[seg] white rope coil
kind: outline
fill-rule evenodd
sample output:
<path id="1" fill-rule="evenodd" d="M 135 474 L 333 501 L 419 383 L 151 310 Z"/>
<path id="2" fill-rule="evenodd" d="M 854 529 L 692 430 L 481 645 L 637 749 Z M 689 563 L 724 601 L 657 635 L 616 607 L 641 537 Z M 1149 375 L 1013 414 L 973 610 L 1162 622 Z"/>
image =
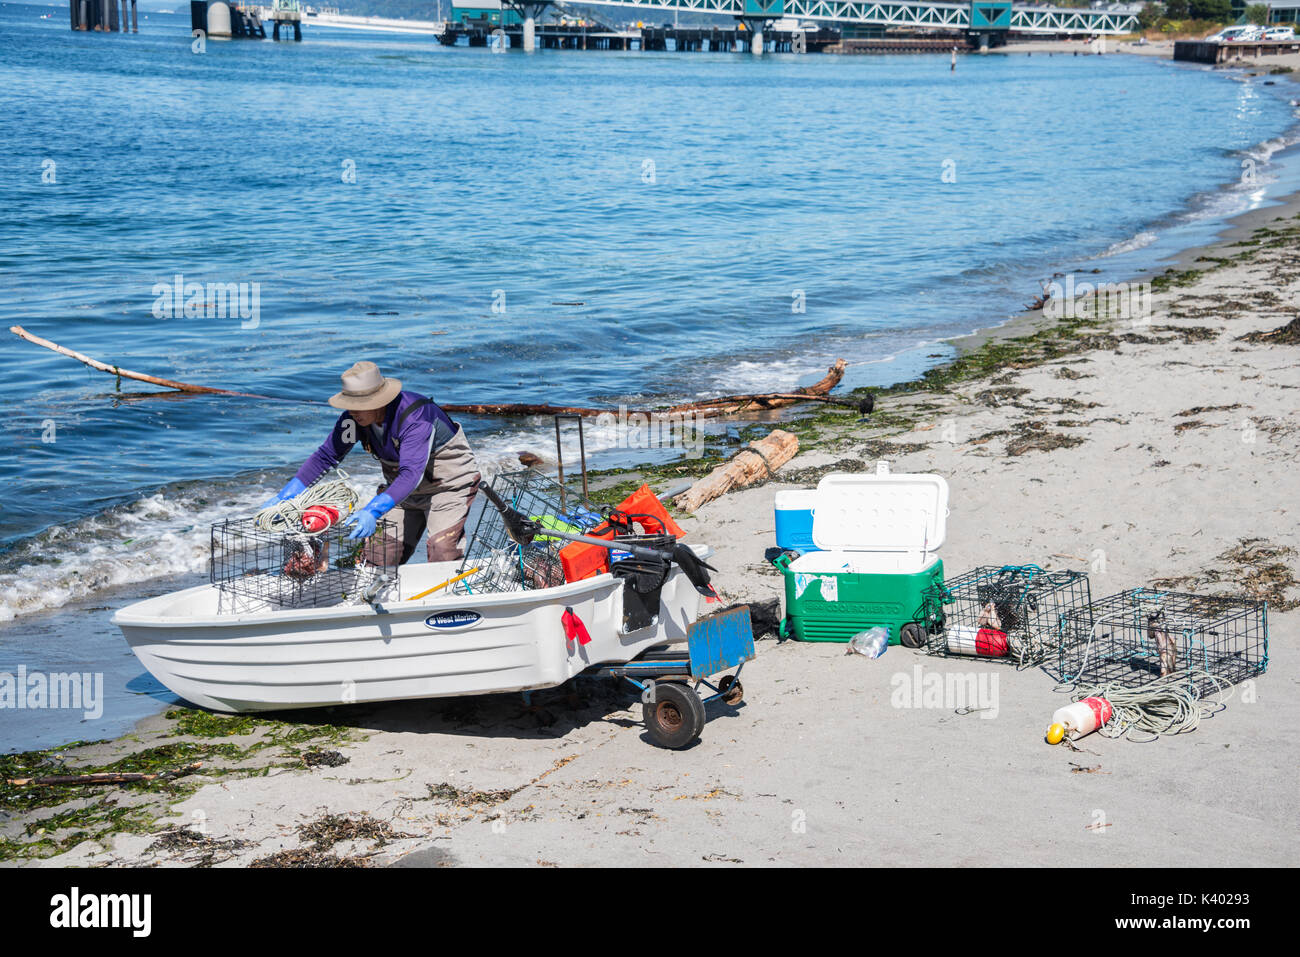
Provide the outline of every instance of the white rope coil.
<path id="1" fill-rule="evenodd" d="M 292 532 L 310 537 L 321 534 L 325 529 L 312 533 L 303 528 L 302 514 L 308 509 L 318 505 L 330 506 L 338 510 L 340 522 L 355 509 L 360 498 L 350 483 L 350 477 L 339 468 L 332 473 L 336 478 L 318 480 L 296 496 L 273 504 L 258 512 L 253 520 L 258 528 L 267 531 Z"/>
<path id="2" fill-rule="evenodd" d="M 1195 731 L 1201 720 L 1222 710 L 1230 696 L 1218 697 L 1231 689 L 1231 683 L 1207 672 L 1185 670 L 1158 678 L 1140 686 L 1128 688 L 1117 682 L 1110 682 L 1084 689 L 1078 689 L 1076 701 L 1088 697 L 1106 698 L 1112 708 L 1112 718 L 1097 731 L 1106 737 L 1119 738 L 1133 732 L 1151 735 L 1150 741 L 1162 736 Z M 1215 690 L 1206 695 L 1198 695 L 1197 688 L 1204 683 L 1212 684 Z"/>

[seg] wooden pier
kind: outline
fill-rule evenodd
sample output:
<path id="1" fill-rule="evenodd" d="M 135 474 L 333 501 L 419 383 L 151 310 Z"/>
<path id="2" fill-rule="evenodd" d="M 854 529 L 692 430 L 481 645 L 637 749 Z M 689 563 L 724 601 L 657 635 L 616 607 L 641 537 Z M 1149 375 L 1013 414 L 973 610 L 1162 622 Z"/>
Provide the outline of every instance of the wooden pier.
<path id="1" fill-rule="evenodd" d="M 967 37 L 955 34 L 947 38 L 926 37 L 904 38 L 846 38 L 828 47 L 827 52 L 841 54 L 894 54 L 917 53 L 940 54 L 950 52 L 954 47 L 964 51 L 972 46 Z"/>
<path id="2" fill-rule="evenodd" d="M 1276 55 L 1300 52 L 1300 39 L 1291 41 L 1250 41 L 1236 42 L 1176 41 L 1174 47 L 1174 60 L 1218 65 L 1237 58 Z"/>

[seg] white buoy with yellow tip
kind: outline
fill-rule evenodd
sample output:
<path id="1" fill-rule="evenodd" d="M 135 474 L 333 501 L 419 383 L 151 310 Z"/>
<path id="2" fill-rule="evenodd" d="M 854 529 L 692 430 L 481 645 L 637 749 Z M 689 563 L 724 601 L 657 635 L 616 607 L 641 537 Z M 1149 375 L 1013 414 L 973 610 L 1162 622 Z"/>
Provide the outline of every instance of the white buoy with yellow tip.
<path id="1" fill-rule="evenodd" d="M 1047 743 L 1057 744 L 1068 735 L 1073 739 L 1092 733 L 1110 720 L 1112 713 L 1111 703 L 1104 698 L 1090 697 L 1059 709 L 1055 712 L 1046 734 Z"/>

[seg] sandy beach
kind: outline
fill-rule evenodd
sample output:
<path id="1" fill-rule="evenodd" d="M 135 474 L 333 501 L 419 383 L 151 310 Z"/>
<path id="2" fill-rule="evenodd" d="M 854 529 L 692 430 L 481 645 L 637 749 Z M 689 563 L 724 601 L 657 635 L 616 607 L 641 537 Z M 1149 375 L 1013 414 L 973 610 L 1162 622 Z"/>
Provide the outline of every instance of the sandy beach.
<path id="1" fill-rule="evenodd" d="M 1151 40 L 1143 44 L 1127 39 L 1117 41 L 1107 37 L 1103 50 L 1099 50 L 1096 42 L 1084 39 L 1060 41 L 1052 40 L 1016 42 L 997 48 L 992 52 L 1010 54 L 1068 55 L 1123 54 L 1172 59 L 1174 52 L 1174 40 Z M 1215 69 L 1231 69 L 1254 75 L 1275 73 L 1286 74 L 1300 70 L 1300 52 L 1253 57 L 1239 56 L 1216 66 Z"/>
<path id="2" fill-rule="evenodd" d="M 127 737 L 59 752 L 64 768 L 162 771 L 201 761 L 196 774 L 88 795 L 63 790 L 23 804 L 9 792 L 0 821 L 0 846 L 7 866 L 491 865 L 1104 865 L 1295 865 L 1300 859 L 1292 834 L 1299 753 L 1290 730 L 1299 720 L 1295 559 L 1300 540 L 1294 508 L 1300 441 L 1297 311 L 1300 307 L 1300 201 L 1266 210 L 1154 283 L 1151 315 L 1054 326 L 1038 313 L 966 344 L 966 357 L 919 388 L 882 393 L 873 417 L 826 413 L 798 427 L 806 448 L 771 483 L 726 495 L 682 521 L 692 539 L 715 546 L 719 589 L 729 601 L 763 602 L 780 596 L 782 579 L 763 557 L 773 542 L 773 493 L 810 485 L 828 471 L 871 471 L 883 458 L 895 472 L 938 472 L 952 487 L 948 539 L 941 553 L 950 576 L 979 564 L 1023 563 L 1088 571 L 1095 598 L 1141 585 L 1269 599 L 1269 668 L 1195 732 L 1146 744 L 1089 736 L 1075 752 L 1043 742 L 1048 717 L 1067 700 L 1043 672 L 891 648 L 878 661 L 847 654 L 845 646 L 764 639 L 745 673 L 746 700 L 737 708 L 714 704 L 701 742 L 681 752 L 663 751 L 645 742 L 636 698 L 609 683 L 587 682 L 535 695 L 529 708 L 516 696 L 412 702 L 279 717 L 226 717 L 181 710 L 149 718 Z M 985 675 L 996 693 L 991 709 L 896 707 L 896 685 L 935 672 Z"/>

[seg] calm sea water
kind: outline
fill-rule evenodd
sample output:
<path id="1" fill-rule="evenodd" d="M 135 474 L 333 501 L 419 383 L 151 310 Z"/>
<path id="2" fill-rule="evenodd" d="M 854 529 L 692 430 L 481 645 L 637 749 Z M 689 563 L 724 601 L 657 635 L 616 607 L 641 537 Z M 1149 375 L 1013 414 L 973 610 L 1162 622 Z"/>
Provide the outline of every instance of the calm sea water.
<path id="1" fill-rule="evenodd" d="M 554 52 L 529 56 L 440 47 L 434 39 L 309 30 L 304 43 L 210 42 L 202 56 L 191 52 L 187 15 L 148 15 L 138 36 L 71 33 L 65 8 L 0 4 L 0 319 L 124 368 L 239 390 L 324 399 L 353 360 L 370 357 L 409 386 L 448 402 L 614 403 L 789 387 L 814 381 L 837 356 L 850 360 L 849 386 L 896 382 L 951 354 L 942 339 L 1005 321 L 1056 271 L 1087 267 L 1119 279 L 1212 236 L 1224 217 L 1300 185 L 1284 139 L 1296 120 L 1287 88 L 1136 57 L 966 56 L 951 74 L 945 56 L 856 57 Z M 3 454 L 0 479 L 0 668 L 45 666 L 60 645 L 43 613 L 115 586 L 204 569 L 207 523 L 262 499 L 322 438 L 333 417 L 323 406 L 190 396 L 128 401 L 113 396 L 113 378 L 5 335 L 0 341 Z M 258 319 L 156 317 L 158 283 L 258 283 Z M 485 461 L 506 462 L 518 448 L 547 449 L 547 423 L 463 422 Z M 1254 163 L 1255 183 L 1240 183 L 1244 159 Z"/>

